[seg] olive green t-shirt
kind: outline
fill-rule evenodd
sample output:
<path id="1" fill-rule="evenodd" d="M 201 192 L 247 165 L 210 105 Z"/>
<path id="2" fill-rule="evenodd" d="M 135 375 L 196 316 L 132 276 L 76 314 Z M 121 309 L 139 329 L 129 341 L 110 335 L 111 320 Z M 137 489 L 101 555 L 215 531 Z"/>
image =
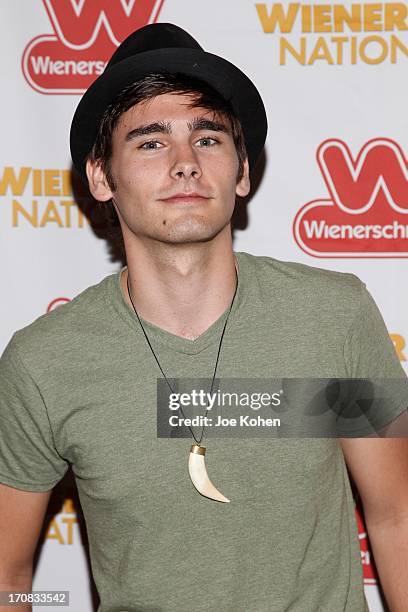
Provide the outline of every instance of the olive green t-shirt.
<path id="1" fill-rule="evenodd" d="M 218 503 L 199 494 L 190 481 L 187 465 L 191 441 L 181 438 L 165 439 L 157 438 L 156 387 L 160 372 L 133 311 L 125 301 L 116 272 L 13 335 L 0 361 L 0 482 L 28 491 L 46 491 L 55 486 L 72 464 L 88 532 L 93 575 L 101 600 L 99 612 L 279 612 L 290 611 L 359 612 L 367 611 L 353 499 L 341 447 L 337 438 L 291 439 L 205 439 L 207 468 L 214 484 L 232 503 Z M 217 373 L 220 378 L 317 377 L 405 377 L 380 313 L 363 283 L 356 276 L 237 252 L 239 284 L 225 333 Z M 167 377 L 211 377 L 227 310 L 196 341 L 181 338 L 145 321 L 145 329 Z M 407 408 L 408 397 L 377 416 L 376 425 L 388 423 Z"/>

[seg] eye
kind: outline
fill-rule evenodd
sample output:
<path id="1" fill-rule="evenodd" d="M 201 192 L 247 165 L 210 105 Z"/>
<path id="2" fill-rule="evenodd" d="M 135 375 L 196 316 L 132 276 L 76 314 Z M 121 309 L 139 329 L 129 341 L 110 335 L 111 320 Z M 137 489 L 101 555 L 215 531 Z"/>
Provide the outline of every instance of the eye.
<path id="1" fill-rule="evenodd" d="M 153 141 L 144 142 L 139 148 L 141 149 L 148 150 L 153 150 L 159 148 L 160 148 L 163 146 L 160 142 L 151 140 Z"/>
<path id="2" fill-rule="evenodd" d="M 198 143 L 201 143 L 200 146 L 205 148 L 211 146 L 215 145 L 213 144 L 218 144 L 219 141 L 216 139 L 209 137 L 204 137 L 200 139 L 199 138 Z"/>

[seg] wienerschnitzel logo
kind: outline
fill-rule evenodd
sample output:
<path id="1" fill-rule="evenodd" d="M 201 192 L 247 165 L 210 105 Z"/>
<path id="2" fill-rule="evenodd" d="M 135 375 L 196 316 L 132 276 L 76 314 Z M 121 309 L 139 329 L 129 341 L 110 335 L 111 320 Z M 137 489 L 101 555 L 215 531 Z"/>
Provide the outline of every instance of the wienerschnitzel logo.
<path id="1" fill-rule="evenodd" d="M 22 68 L 24 76 L 31 87 L 42 94 L 79 94 L 85 91 L 103 70 L 107 62 L 120 43 L 133 31 L 143 26 L 157 21 L 164 0 L 61 0 L 42 0 L 53 29 L 52 33 L 40 35 L 31 40 L 24 51 L 22 59 Z"/>
<path id="2" fill-rule="evenodd" d="M 359 502 L 355 508 L 355 513 L 357 525 L 363 571 L 364 584 L 369 585 L 375 585 L 378 581 L 378 575 L 368 538 L 363 516 L 363 512 L 361 502 Z"/>
<path id="3" fill-rule="evenodd" d="M 300 248 L 309 254 L 318 257 L 408 257 L 408 163 L 400 146 L 392 140 L 385 138 L 377 138 L 366 143 L 354 160 L 348 146 L 341 140 L 331 139 L 322 143 L 317 152 L 317 160 L 331 198 L 314 200 L 305 204 L 296 215 L 293 226 L 294 237 Z"/>

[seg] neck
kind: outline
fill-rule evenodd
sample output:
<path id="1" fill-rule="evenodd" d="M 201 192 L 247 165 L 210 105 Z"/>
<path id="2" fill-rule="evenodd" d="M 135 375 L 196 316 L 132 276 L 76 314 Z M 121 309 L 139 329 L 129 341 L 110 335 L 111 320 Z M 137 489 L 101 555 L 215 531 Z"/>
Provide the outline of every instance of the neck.
<path id="1" fill-rule="evenodd" d="M 128 265 L 122 274 L 121 282 L 123 294 L 130 307 L 133 308 L 127 291 L 127 280 L 129 275 L 129 284 L 133 302 L 141 318 L 173 334 L 189 339 L 194 340 L 213 324 L 230 305 L 236 288 L 236 272 L 232 241 L 227 249 L 225 243 L 210 241 L 206 243 L 183 245 L 162 245 L 153 252 L 144 248 L 142 244 L 134 245 L 131 254 L 127 252 Z"/>

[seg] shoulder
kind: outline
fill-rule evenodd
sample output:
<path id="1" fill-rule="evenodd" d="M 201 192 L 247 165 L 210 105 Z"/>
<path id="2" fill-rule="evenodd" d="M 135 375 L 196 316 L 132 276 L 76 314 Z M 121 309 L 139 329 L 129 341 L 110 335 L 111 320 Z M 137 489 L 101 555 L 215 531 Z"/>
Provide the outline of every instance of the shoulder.
<path id="1" fill-rule="evenodd" d="M 237 253 L 238 261 L 243 261 L 245 266 L 252 276 L 256 278 L 258 283 L 263 290 L 273 293 L 275 299 L 286 301 L 293 300 L 304 305 L 311 304 L 315 307 L 319 304 L 347 308 L 350 314 L 358 312 L 365 289 L 365 284 L 354 274 L 346 272 L 333 271 L 296 262 L 279 260 L 268 256 L 257 256 L 246 253 Z"/>
<path id="2" fill-rule="evenodd" d="M 35 364 L 42 361 L 42 357 L 47 355 L 47 361 L 61 357 L 62 352 L 71 353 L 78 345 L 78 338 L 82 338 L 82 345 L 85 338 L 99 333 L 104 324 L 108 307 L 107 293 L 117 274 L 113 274 L 106 277 L 98 283 L 87 288 L 70 301 L 39 317 L 28 325 L 16 331 L 11 338 L 8 349 L 12 348 L 19 353 L 20 359 L 28 364 Z"/>

